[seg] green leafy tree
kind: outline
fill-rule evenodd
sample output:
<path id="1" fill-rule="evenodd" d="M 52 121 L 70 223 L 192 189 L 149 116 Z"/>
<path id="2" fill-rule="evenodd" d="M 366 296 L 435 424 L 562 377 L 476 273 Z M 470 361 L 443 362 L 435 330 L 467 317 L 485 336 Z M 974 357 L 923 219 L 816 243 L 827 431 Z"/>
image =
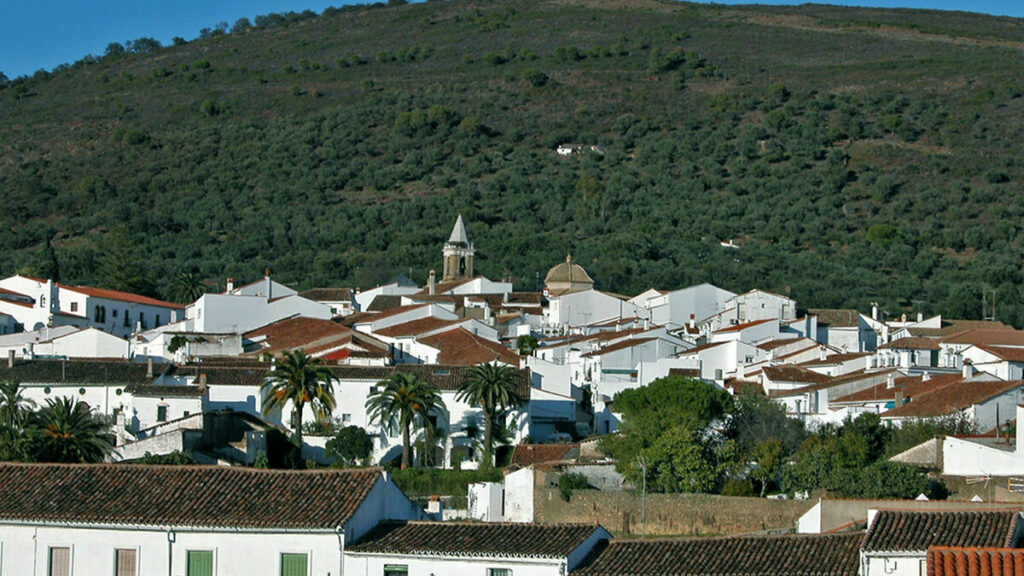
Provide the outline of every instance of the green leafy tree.
<path id="1" fill-rule="evenodd" d="M 503 419 L 508 410 L 517 406 L 523 400 L 519 390 L 520 384 L 513 369 L 506 365 L 502 365 L 495 362 L 476 365 L 471 368 L 456 398 L 482 410 L 484 419 L 484 434 L 483 453 L 481 467 L 486 468 L 493 467 L 494 428 L 499 419 Z"/>
<path id="2" fill-rule="evenodd" d="M 41 462 L 89 463 L 102 462 L 114 448 L 114 438 L 105 419 L 89 410 L 87 406 L 68 397 L 47 400 L 47 405 L 30 417 L 27 431 L 29 439 L 28 455 L 31 459 Z"/>
<path id="3" fill-rule="evenodd" d="M 180 271 L 175 277 L 172 298 L 174 302 L 185 304 L 191 304 L 200 298 L 206 291 L 206 286 L 203 282 L 198 270 L 194 269 Z"/>
<path id="4" fill-rule="evenodd" d="M 784 448 L 782 442 L 779 438 L 772 437 L 757 443 L 752 455 L 757 463 L 757 468 L 750 472 L 751 477 L 761 483 L 761 489 L 760 496 L 764 496 L 768 485 L 773 482 L 777 482 L 784 462 Z"/>
<path id="5" fill-rule="evenodd" d="M 359 427 L 353 425 L 342 428 L 334 437 L 327 441 L 325 448 L 328 455 L 334 458 L 341 464 L 346 467 L 355 465 L 368 457 L 372 451 L 372 437 Z"/>
<path id="6" fill-rule="evenodd" d="M 7 460 L 19 459 L 24 453 L 23 432 L 35 406 L 35 402 L 24 397 L 19 382 L 12 380 L 0 381 L 0 459 Z"/>
<path id="7" fill-rule="evenodd" d="M 96 276 L 103 279 L 104 287 L 116 290 L 150 296 L 155 296 L 154 282 L 151 275 L 143 265 L 143 259 L 139 250 L 140 240 L 132 235 L 125 226 L 121 225 L 111 230 L 101 243 L 101 249 L 97 264 Z"/>
<path id="8" fill-rule="evenodd" d="M 614 406 L 623 419 L 619 434 L 604 436 L 601 441 L 604 451 L 617 460 L 616 469 L 635 484 L 642 479 L 641 470 L 637 463 L 642 459 L 647 462 L 648 487 L 654 490 L 670 492 L 699 492 L 713 490 L 727 471 L 735 466 L 735 443 L 710 429 L 713 422 L 721 422 L 733 409 L 732 397 L 714 384 L 677 376 L 669 376 L 656 380 L 645 387 L 623 391 L 616 395 Z"/>
<path id="9" fill-rule="evenodd" d="M 286 351 L 279 357 L 273 368 L 269 377 L 261 387 L 264 398 L 263 413 L 283 407 L 287 402 L 291 402 L 293 409 L 291 425 L 293 432 L 293 441 L 300 451 L 302 444 L 302 420 L 305 407 L 309 403 L 318 419 L 325 419 L 334 409 L 336 404 L 333 383 L 336 379 L 333 373 L 317 358 L 310 357 L 301 349 L 293 352 Z"/>
<path id="10" fill-rule="evenodd" d="M 407 372 L 396 372 L 387 379 L 378 383 L 379 388 L 369 396 L 365 405 L 371 422 L 375 421 L 386 427 L 399 426 L 402 434 L 402 450 L 401 469 L 408 468 L 411 464 L 411 429 L 418 416 L 423 421 L 432 413 L 443 411 L 445 406 L 438 389 L 420 375 Z"/>

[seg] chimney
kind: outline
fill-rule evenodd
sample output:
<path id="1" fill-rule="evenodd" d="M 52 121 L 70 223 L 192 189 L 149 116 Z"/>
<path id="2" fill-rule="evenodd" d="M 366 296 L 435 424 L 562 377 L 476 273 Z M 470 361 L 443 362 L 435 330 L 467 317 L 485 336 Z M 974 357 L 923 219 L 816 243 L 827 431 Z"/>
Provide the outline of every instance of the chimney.
<path id="1" fill-rule="evenodd" d="M 903 405 L 904 401 L 904 395 L 902 387 L 897 387 L 895 391 L 894 398 L 894 407 L 898 407 Z"/>
<path id="2" fill-rule="evenodd" d="M 34 360 L 35 357 L 34 352 L 34 344 L 33 342 L 29 342 L 27 346 L 27 357 L 26 359 L 30 360 Z"/>
<path id="3" fill-rule="evenodd" d="M 14 366 L 15 355 L 15 351 L 11 348 L 8 352 L 8 368 L 13 368 Z"/>
<path id="4" fill-rule="evenodd" d="M 151 357 L 147 359 L 147 375 L 146 373 L 147 378 L 153 378 L 153 361 L 152 357 Z"/>
<path id="5" fill-rule="evenodd" d="M 269 267 L 265 269 L 266 291 L 266 295 L 269 301 L 272 297 L 272 287 L 271 274 L 271 270 Z"/>
<path id="6" fill-rule="evenodd" d="M 435 295 L 436 291 L 436 274 L 435 270 L 431 269 L 428 276 L 428 295 Z"/>
<path id="7" fill-rule="evenodd" d="M 689 326 L 691 330 L 695 328 L 695 314 L 690 314 L 690 317 Z"/>
<path id="8" fill-rule="evenodd" d="M 205 373 L 200 373 L 199 376 L 199 386 L 202 387 L 206 387 L 207 383 L 207 374 Z"/>
<path id="9" fill-rule="evenodd" d="M 229 277 L 226 281 L 226 288 L 225 292 L 228 293 L 232 292 L 234 289 L 234 278 Z"/>
<path id="10" fill-rule="evenodd" d="M 886 383 L 886 387 L 887 389 L 891 389 L 895 387 L 895 379 L 894 375 L 891 371 L 887 376 Z"/>
<path id="11" fill-rule="evenodd" d="M 919 323 L 923 321 L 923 314 L 922 312 L 918 312 L 917 315 L 917 322 Z"/>
<path id="12" fill-rule="evenodd" d="M 649 320 L 645 319 L 643 321 L 643 328 L 645 331 L 649 330 L 650 324 L 649 325 Z"/>
<path id="13" fill-rule="evenodd" d="M 930 375 L 928 371 L 924 371 L 922 372 L 921 381 L 925 382 L 930 380 Z"/>
<path id="14" fill-rule="evenodd" d="M 975 370 L 971 362 L 965 360 L 963 364 L 962 371 L 962 378 L 967 379 L 973 377 L 975 374 Z"/>
<path id="15" fill-rule="evenodd" d="M 822 346 L 819 351 L 820 361 L 825 361 L 827 358 L 827 352 L 826 347 Z"/>
<path id="16" fill-rule="evenodd" d="M 873 301 L 872 306 L 871 312 L 872 316 L 872 319 L 877 321 L 879 312 L 878 303 Z"/>

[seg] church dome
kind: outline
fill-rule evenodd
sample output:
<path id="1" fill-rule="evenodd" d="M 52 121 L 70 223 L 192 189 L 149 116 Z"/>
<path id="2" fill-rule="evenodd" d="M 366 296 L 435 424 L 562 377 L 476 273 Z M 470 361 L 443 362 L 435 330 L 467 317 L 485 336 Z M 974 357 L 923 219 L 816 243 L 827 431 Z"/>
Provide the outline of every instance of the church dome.
<path id="1" fill-rule="evenodd" d="M 550 269 L 545 278 L 545 285 L 550 292 L 555 293 L 562 293 L 572 291 L 583 290 L 592 288 L 594 282 L 582 266 L 573 262 L 570 254 L 566 258 L 565 262 L 558 264 Z"/>

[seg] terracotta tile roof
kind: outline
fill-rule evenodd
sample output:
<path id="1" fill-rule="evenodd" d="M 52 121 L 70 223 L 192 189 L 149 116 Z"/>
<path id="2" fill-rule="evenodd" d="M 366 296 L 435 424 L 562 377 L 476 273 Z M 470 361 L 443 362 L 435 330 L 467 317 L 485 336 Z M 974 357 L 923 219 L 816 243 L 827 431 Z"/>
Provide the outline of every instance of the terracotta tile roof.
<path id="1" fill-rule="evenodd" d="M 0 380 L 12 379 L 24 384 L 34 383 L 71 384 L 89 384 L 128 385 L 145 383 L 152 379 L 147 376 L 147 364 L 121 360 L 31 360 L 16 362 L 11 369 L 5 361 L 0 365 Z M 164 367 L 158 364 L 153 369 L 158 373 Z"/>
<path id="2" fill-rule="evenodd" d="M 941 340 L 943 343 L 958 344 L 984 344 L 996 346 L 1024 346 L 1024 331 L 1020 331 L 1011 329 L 1000 330 L 992 329 L 969 329 L 946 337 Z"/>
<path id="3" fill-rule="evenodd" d="M 970 329 L 999 330 L 1014 330 L 1014 328 L 998 321 L 968 320 L 942 320 L 942 328 L 923 328 L 912 326 L 907 328 L 912 336 L 935 337 L 940 337 L 947 336 Z"/>
<path id="4" fill-rule="evenodd" d="M 924 551 L 933 546 L 976 547 L 1010 547 L 1016 544 L 1013 540 L 1020 520 L 1020 508 L 1011 510 L 961 511 L 925 511 L 879 510 L 865 536 L 862 548 L 865 552 Z"/>
<path id="5" fill-rule="evenodd" d="M 697 368 L 690 369 L 688 368 L 669 368 L 669 375 L 673 375 L 678 376 L 689 378 L 699 378 L 700 374 L 700 370 Z"/>
<path id="6" fill-rule="evenodd" d="M 855 327 L 859 326 L 859 312 L 855 309 L 809 309 L 808 313 L 818 317 L 818 326 L 825 325 L 832 327 Z"/>
<path id="7" fill-rule="evenodd" d="M 823 360 L 815 360 L 803 362 L 798 365 L 802 366 L 827 366 L 839 364 L 854 360 L 865 358 L 873 354 L 869 352 L 859 352 L 857 353 L 845 353 L 835 354 L 828 356 Z"/>
<path id="8" fill-rule="evenodd" d="M 798 382 L 812 384 L 822 384 L 829 381 L 830 377 L 807 369 L 799 366 L 786 364 L 774 366 L 765 366 L 762 370 L 765 377 L 774 382 Z"/>
<path id="9" fill-rule="evenodd" d="M 500 344 L 473 334 L 464 328 L 459 328 L 419 339 L 421 343 L 439 350 L 438 363 L 446 365 L 470 366 L 493 361 L 497 359 L 506 364 L 517 368 L 520 364 L 521 359 L 517 351 L 512 350 Z"/>
<path id="10" fill-rule="evenodd" d="M 14 300 L 0 299 L 0 303 L 9 304 L 27 308 L 33 308 L 34 304 L 29 302 L 17 301 Z M 71 315 L 61 314 L 65 316 L 69 316 Z"/>
<path id="11" fill-rule="evenodd" d="M 767 319 L 758 320 L 732 326 L 717 331 L 717 333 L 728 333 L 741 331 L 751 327 L 775 321 L 778 319 L 769 318 Z"/>
<path id="12" fill-rule="evenodd" d="M 792 339 L 777 339 L 771 340 L 758 344 L 757 348 L 767 351 L 795 343 L 800 340 L 808 340 L 801 338 L 796 339 L 790 338 Z"/>
<path id="13" fill-rule="evenodd" d="M 211 466 L 162 466 L 119 464 L 25 464 L 3 463 L 0 469 L 0 519 L 14 521 L 161 526 L 192 526 L 216 528 L 332 530 L 347 523 L 381 475 L 380 469 L 291 471 Z"/>
<path id="14" fill-rule="evenodd" d="M 163 301 L 157 299 L 130 293 L 112 290 L 82 286 L 70 286 L 59 284 L 60 289 L 80 293 L 89 296 L 111 300 L 135 303 L 139 304 L 184 310 L 185 306 L 181 304 Z"/>
<path id="15" fill-rule="evenodd" d="M 507 524 L 452 522 L 386 522 L 379 525 L 358 542 L 345 550 L 358 553 L 397 554 L 422 556 L 453 556 L 565 558 L 587 541 L 600 527 L 594 524 L 551 524 L 511 523 Z"/>
<path id="16" fill-rule="evenodd" d="M 680 352 L 677 356 L 678 357 L 690 355 L 697 353 L 720 346 L 728 344 L 728 342 L 716 342 L 714 343 L 708 343 L 686 350 Z"/>
<path id="17" fill-rule="evenodd" d="M 958 382 L 920 394 L 912 396 L 910 402 L 894 408 L 881 414 L 884 417 L 927 417 L 942 416 L 955 413 L 1011 391 L 1021 389 L 1024 384 L 1023 380 L 1011 381 L 997 381 L 965 382 Z"/>
<path id="18" fill-rule="evenodd" d="M 376 312 L 381 313 L 382 317 L 384 313 L 391 312 L 399 308 L 402 308 L 401 303 L 402 299 L 402 295 L 377 295 L 366 308 L 366 312 Z"/>
<path id="19" fill-rule="evenodd" d="M 320 351 L 340 346 L 351 339 L 352 330 L 329 320 L 305 317 L 293 317 L 248 332 L 243 335 L 244 339 L 250 341 L 262 339 L 259 350 L 247 353 L 247 355 L 278 354 L 283 351 L 290 351 L 302 349 L 307 353 L 313 355 Z"/>
<path id="20" fill-rule="evenodd" d="M 339 380 L 364 380 L 378 382 L 386 379 L 396 372 L 411 372 L 421 376 L 443 391 L 457 391 L 468 376 L 471 366 L 453 365 L 420 365 L 407 364 L 395 366 L 366 366 L 332 365 L 327 366 Z M 206 375 L 208 386 L 227 385 L 260 387 L 269 373 L 270 365 L 266 363 L 241 361 L 236 365 L 217 365 L 205 360 L 203 363 L 179 366 L 172 373 L 176 375 Z M 513 373 L 519 381 L 519 391 L 524 400 L 529 400 L 531 387 L 528 369 L 513 369 Z"/>
<path id="21" fill-rule="evenodd" d="M 773 391 L 771 397 L 782 397 L 801 394 L 829 388 L 864 379 L 886 376 L 890 373 L 900 374 L 896 368 L 884 369 L 886 370 L 868 372 L 865 368 L 838 377 L 834 377 L 825 382 L 806 386 L 790 390 L 781 390 Z"/>
<path id="22" fill-rule="evenodd" d="M 894 377 L 893 386 L 902 388 L 904 398 L 912 398 L 923 393 L 950 385 L 963 379 L 961 374 L 957 373 L 930 376 L 927 381 L 921 376 L 912 376 Z M 834 399 L 832 402 L 844 403 L 849 402 L 866 402 L 883 399 L 894 399 L 895 388 L 889 390 L 887 382 L 883 382 L 869 388 Z"/>
<path id="23" fill-rule="evenodd" d="M 325 302 L 332 302 L 349 301 L 352 299 L 353 289 L 349 288 L 313 288 L 299 293 L 299 296 L 311 300 Z"/>
<path id="24" fill-rule="evenodd" d="M 628 339 L 600 348 L 597 350 L 587 353 L 581 355 L 581 357 L 594 357 L 603 355 L 620 350 L 630 348 L 656 340 L 658 338 L 638 338 L 636 339 Z"/>
<path id="25" fill-rule="evenodd" d="M 2 294 L 19 297 L 19 298 L 26 299 L 33 301 L 34 299 L 27 295 L 9 290 L 8 289 L 0 288 L 0 294 Z M 6 300 L 9 301 L 11 300 Z"/>
<path id="26" fill-rule="evenodd" d="M 579 456 L 579 444 L 520 444 L 515 447 L 511 459 L 512 466 L 526 467 L 540 463 L 570 459 Z"/>
<path id="27" fill-rule="evenodd" d="M 384 311 L 372 315 L 368 315 L 364 318 L 360 318 L 360 323 L 367 322 L 372 322 L 401 314 L 410 311 L 427 307 L 430 304 L 412 304 L 408 305 L 392 307 Z"/>
<path id="28" fill-rule="evenodd" d="M 388 337 L 414 336 L 463 322 L 465 320 L 445 320 L 437 317 L 429 316 L 430 317 L 421 318 L 407 322 L 390 326 L 379 330 L 374 331 L 374 335 Z"/>
<path id="29" fill-rule="evenodd" d="M 901 349 L 924 350 L 940 350 L 941 348 L 938 340 L 932 338 L 918 337 L 904 337 L 877 347 L 880 349 Z"/>
<path id="30" fill-rule="evenodd" d="M 206 389 L 197 385 L 154 385 L 146 383 L 142 384 L 132 384 L 125 389 L 134 396 L 139 397 L 162 398 L 166 397 L 189 398 L 200 398 L 204 397 L 206 393 Z"/>
<path id="31" fill-rule="evenodd" d="M 577 570 L 572 571 L 573 576 L 772 576 L 857 576 L 859 566 L 858 548 L 863 536 L 860 532 L 848 534 L 761 536 L 659 540 L 613 540 L 598 546 Z"/>
<path id="32" fill-rule="evenodd" d="M 442 295 L 463 285 L 472 282 L 476 278 L 466 278 L 468 279 L 463 279 L 444 282 L 436 282 L 434 291 L 436 295 Z M 428 295 L 429 287 L 425 287 L 422 291 L 416 294 Z"/>
<path id="33" fill-rule="evenodd" d="M 782 355 L 776 356 L 774 360 L 780 361 L 789 359 L 806 354 L 812 351 L 820 351 L 821 345 L 814 343 L 814 344 Z"/>
<path id="34" fill-rule="evenodd" d="M 992 354 L 1002 360 L 1013 362 L 1024 362 L 1024 348 L 1016 348 L 996 346 L 991 346 L 980 344 L 975 346 L 976 347 Z"/>
<path id="35" fill-rule="evenodd" d="M 1024 549 L 1000 548 L 976 548 L 932 547 L 927 550 L 927 576 L 1024 576 Z"/>
<path id="36" fill-rule="evenodd" d="M 726 382 L 725 387 L 733 390 L 735 394 L 742 394 L 747 393 L 761 396 L 765 395 L 762 385 L 756 382 L 732 379 L 732 380 Z"/>

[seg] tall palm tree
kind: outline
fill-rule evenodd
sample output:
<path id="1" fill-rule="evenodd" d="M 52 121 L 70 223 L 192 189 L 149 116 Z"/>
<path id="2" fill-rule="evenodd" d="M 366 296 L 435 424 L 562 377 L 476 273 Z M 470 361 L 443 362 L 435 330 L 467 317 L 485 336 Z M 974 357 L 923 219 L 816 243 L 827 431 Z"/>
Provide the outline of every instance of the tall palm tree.
<path id="1" fill-rule="evenodd" d="M 261 388 L 265 400 L 262 410 L 264 414 L 291 401 L 293 408 L 292 419 L 293 439 L 301 451 L 302 445 L 302 417 L 306 404 L 310 404 L 318 418 L 324 418 L 332 412 L 336 406 L 333 385 L 336 378 L 329 368 L 323 364 L 320 359 L 309 356 L 301 349 L 293 352 L 285 351 L 274 365 L 270 376 L 264 383 Z"/>
<path id="2" fill-rule="evenodd" d="M 83 403 L 78 403 L 67 396 L 47 400 L 47 405 L 31 416 L 28 426 L 30 441 L 30 454 L 36 461 L 47 462 L 88 463 L 102 462 L 114 448 L 114 438 L 110 431 L 108 422 L 93 412 Z"/>
<path id="3" fill-rule="evenodd" d="M 365 404 L 370 421 L 379 421 L 383 427 L 398 425 L 402 431 L 402 452 L 401 469 L 409 468 L 411 462 L 410 436 L 412 426 L 418 415 L 425 422 L 431 413 L 444 410 L 445 406 L 438 389 L 420 375 L 406 372 L 396 372 L 386 380 L 379 382 L 380 388 L 369 396 Z"/>
<path id="4" fill-rule="evenodd" d="M 495 363 L 480 364 L 472 367 L 456 398 L 482 410 L 484 418 L 483 468 L 494 467 L 493 457 L 494 425 L 497 417 L 502 415 L 509 409 L 518 405 L 523 400 L 519 390 L 520 384 L 512 367 Z"/>
<path id="5" fill-rule="evenodd" d="M 23 437 L 22 432 L 32 412 L 36 407 L 36 403 L 30 399 L 25 398 L 22 394 L 22 390 L 18 382 L 14 380 L 0 381 L 0 444 L 0 454 L 5 458 L 12 458 L 20 452 L 19 447 L 20 441 Z"/>

